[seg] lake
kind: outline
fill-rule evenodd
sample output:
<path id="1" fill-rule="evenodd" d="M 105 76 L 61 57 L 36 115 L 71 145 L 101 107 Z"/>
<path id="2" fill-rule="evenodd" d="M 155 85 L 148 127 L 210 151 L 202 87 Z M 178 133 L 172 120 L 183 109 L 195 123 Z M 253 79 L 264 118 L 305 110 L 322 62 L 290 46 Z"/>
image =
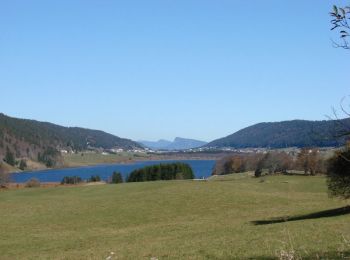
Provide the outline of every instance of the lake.
<path id="1" fill-rule="evenodd" d="M 193 170 L 196 178 L 206 178 L 210 176 L 212 172 L 215 162 L 214 160 L 169 160 L 165 161 L 147 161 L 137 162 L 129 164 L 108 164 L 92 166 L 87 166 L 75 168 L 55 169 L 28 172 L 14 173 L 11 177 L 13 182 L 22 183 L 27 181 L 32 178 L 36 178 L 41 182 L 61 182 L 64 176 L 80 176 L 83 180 L 87 180 L 92 175 L 99 175 L 102 180 L 107 180 L 111 176 L 114 171 L 118 171 L 123 175 L 123 179 L 134 170 L 147 166 L 163 163 L 181 162 L 189 164 Z"/>

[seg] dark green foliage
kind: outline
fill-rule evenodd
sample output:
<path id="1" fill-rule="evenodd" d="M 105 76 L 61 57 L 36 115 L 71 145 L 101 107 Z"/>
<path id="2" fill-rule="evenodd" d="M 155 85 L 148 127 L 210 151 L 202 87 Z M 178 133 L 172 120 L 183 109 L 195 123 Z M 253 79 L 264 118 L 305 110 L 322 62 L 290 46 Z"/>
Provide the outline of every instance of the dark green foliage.
<path id="1" fill-rule="evenodd" d="M 101 131 L 74 127 L 65 127 L 45 122 L 41 122 L 32 120 L 12 118 L 0 113 L 0 132 L 5 133 L 18 139 L 24 140 L 25 142 L 42 147 L 46 145 L 56 149 L 57 146 L 64 147 L 69 147 L 75 150 L 83 150 L 89 147 L 88 146 L 108 149 L 115 147 L 119 147 L 127 149 L 132 148 L 142 148 L 139 144 L 130 140 L 121 138 Z"/>
<path id="2" fill-rule="evenodd" d="M 21 159 L 19 164 L 19 168 L 22 170 L 24 170 L 27 166 L 26 160 L 22 159 Z"/>
<path id="3" fill-rule="evenodd" d="M 262 175 L 262 169 L 261 168 L 257 168 L 254 173 L 254 176 L 258 178 L 259 177 Z"/>
<path id="4" fill-rule="evenodd" d="M 62 179 L 61 183 L 62 185 L 65 184 L 77 184 L 83 181 L 82 180 L 79 176 L 66 176 Z"/>
<path id="5" fill-rule="evenodd" d="M 333 157 L 329 161 L 327 173 L 327 179 L 328 189 L 330 196 L 335 196 L 340 197 L 346 199 L 350 199 L 350 148 L 346 148 L 345 150 L 339 152 Z"/>
<path id="6" fill-rule="evenodd" d="M 48 167 L 54 167 L 56 164 L 56 159 L 59 155 L 59 152 L 55 149 L 51 147 L 47 147 L 44 151 L 43 153 L 38 153 L 38 161 L 43 163 Z"/>
<path id="7" fill-rule="evenodd" d="M 111 183 L 115 184 L 119 183 L 123 183 L 123 179 L 121 173 L 119 172 L 113 172 L 112 178 L 111 179 Z"/>
<path id="8" fill-rule="evenodd" d="M 127 180 L 129 182 L 141 182 L 146 181 L 167 180 L 173 180 L 178 179 L 176 180 L 187 179 L 193 179 L 194 177 L 193 171 L 189 165 L 184 163 L 170 163 L 168 164 L 162 164 L 143 167 L 145 168 L 134 170 L 136 171 L 131 172 Z"/>
<path id="9" fill-rule="evenodd" d="M 350 119 L 345 119 L 343 120 L 313 121 L 298 120 L 269 123 L 260 123 L 243 129 L 235 133 L 224 138 L 218 139 L 206 145 L 209 147 L 233 147 L 238 148 L 261 147 L 274 148 L 297 147 L 324 147 L 339 146 L 345 144 L 345 137 L 337 138 L 336 135 L 340 135 L 345 130 L 344 125 L 350 125 Z"/>
<path id="10" fill-rule="evenodd" d="M 7 163 L 12 166 L 15 166 L 16 165 L 16 161 L 14 155 L 7 146 L 6 150 L 6 154 L 4 160 Z"/>
<path id="11" fill-rule="evenodd" d="M 97 182 L 101 181 L 101 179 L 99 175 L 93 175 L 89 178 L 88 182 Z"/>
<path id="12" fill-rule="evenodd" d="M 5 146 L 8 146 L 11 152 L 15 153 L 14 156 L 18 158 L 24 156 L 43 163 L 48 167 L 57 167 L 62 165 L 63 158 L 58 150 L 63 149 L 78 151 L 93 148 L 100 148 L 109 149 L 115 147 L 119 147 L 125 149 L 142 148 L 139 144 L 130 140 L 121 138 L 101 131 L 74 127 L 64 127 L 49 123 L 23 119 L 12 118 L 0 113 L 0 154 L 6 154 Z M 9 161 L 11 165 L 15 165 L 14 158 Z"/>

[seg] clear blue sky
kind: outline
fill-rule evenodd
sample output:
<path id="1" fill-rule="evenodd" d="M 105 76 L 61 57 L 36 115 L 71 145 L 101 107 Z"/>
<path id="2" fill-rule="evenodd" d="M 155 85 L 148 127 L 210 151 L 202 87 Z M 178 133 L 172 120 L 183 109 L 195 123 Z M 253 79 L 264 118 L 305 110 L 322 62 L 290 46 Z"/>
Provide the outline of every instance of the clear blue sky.
<path id="1" fill-rule="evenodd" d="M 338 105 L 342 97 L 350 94 L 349 81 L 349 51 L 333 48 L 329 39 L 338 37 L 331 32 L 328 13 L 334 3 L 344 5 L 349 1 L 262 0 L 232 0 L 228 1 L 188 0 L 128 1 L 86 0 L 33 1 L 1 0 L 0 5 L 0 111 L 11 116 L 48 121 L 66 126 L 79 126 L 103 130 L 119 136 L 136 140 L 145 139 L 173 138 L 177 136 L 210 140 L 230 134 L 242 128 L 258 122 L 297 119 L 325 119 L 325 114 L 331 114 L 331 107 Z"/>

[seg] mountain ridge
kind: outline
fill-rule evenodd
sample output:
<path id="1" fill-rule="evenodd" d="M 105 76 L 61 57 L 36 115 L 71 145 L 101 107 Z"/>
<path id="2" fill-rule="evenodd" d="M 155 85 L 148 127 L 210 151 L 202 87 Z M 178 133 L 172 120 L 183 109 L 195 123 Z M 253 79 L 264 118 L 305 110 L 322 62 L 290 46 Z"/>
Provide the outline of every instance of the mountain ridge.
<path id="1" fill-rule="evenodd" d="M 316 121 L 295 119 L 296 120 L 291 120 L 275 122 L 264 122 L 255 124 L 242 129 L 228 136 L 211 141 L 204 147 L 223 147 L 246 148 L 273 148 L 296 147 L 319 146 L 317 147 L 334 146 L 339 146 L 345 144 L 346 138 L 344 137 L 338 138 L 348 125 L 350 130 L 350 119 L 334 120 L 314 120 Z"/>
<path id="2" fill-rule="evenodd" d="M 172 141 L 161 139 L 157 141 L 146 141 L 142 140 L 138 142 L 149 148 L 159 150 L 185 150 L 193 148 L 198 148 L 208 143 L 203 141 L 192 139 L 179 137 L 175 137 L 173 141 Z"/>
<path id="3" fill-rule="evenodd" d="M 28 119 L 23 119 L 11 117 L 0 112 L 0 158 L 3 158 L 8 151 L 14 154 L 14 158 L 28 158 L 37 161 L 41 161 L 46 164 L 51 164 L 53 162 L 59 161 L 60 154 L 58 150 L 63 149 L 78 151 L 91 148 L 100 148 L 104 149 L 117 148 L 129 149 L 138 148 L 142 148 L 139 144 L 129 139 L 121 138 L 100 130 L 96 130 L 78 127 L 66 127 L 51 123 Z"/>

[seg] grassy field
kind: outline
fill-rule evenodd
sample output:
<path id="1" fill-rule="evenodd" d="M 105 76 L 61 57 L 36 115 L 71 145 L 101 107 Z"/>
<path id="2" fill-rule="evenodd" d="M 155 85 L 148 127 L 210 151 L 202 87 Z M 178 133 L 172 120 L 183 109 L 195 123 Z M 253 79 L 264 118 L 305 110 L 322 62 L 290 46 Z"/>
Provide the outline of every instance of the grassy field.
<path id="1" fill-rule="evenodd" d="M 349 209 L 332 210 L 346 206 L 346 202 L 327 198 L 325 181 L 324 177 L 282 176 L 274 176 L 257 179 L 241 175 L 202 181 L 174 181 L 74 187 L 43 188 L 12 190 L 0 192 L 0 259 L 105 259 L 110 256 L 114 259 L 275 259 L 284 254 L 295 255 L 295 259 L 336 259 L 350 254 L 350 213 Z"/>
<path id="2" fill-rule="evenodd" d="M 64 164 L 67 167 L 73 167 L 91 165 L 110 163 L 126 163 L 135 160 L 139 160 L 148 158 L 148 154 L 141 154 L 129 153 L 125 152 L 123 153 L 113 154 L 91 153 L 66 154 L 64 156 L 63 154 Z"/>

